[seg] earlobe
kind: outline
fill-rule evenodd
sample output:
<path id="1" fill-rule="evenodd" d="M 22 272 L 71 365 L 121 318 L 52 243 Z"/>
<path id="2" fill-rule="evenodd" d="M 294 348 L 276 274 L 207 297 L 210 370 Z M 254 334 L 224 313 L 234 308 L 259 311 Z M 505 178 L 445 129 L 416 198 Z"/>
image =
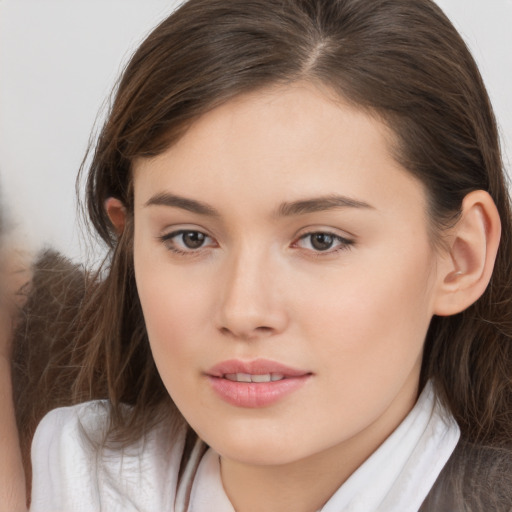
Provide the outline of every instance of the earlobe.
<path id="1" fill-rule="evenodd" d="M 126 209 L 123 203 L 119 199 L 111 197 L 105 201 L 104 206 L 108 216 L 118 235 L 122 234 L 125 226 L 126 218 Z"/>
<path id="2" fill-rule="evenodd" d="M 477 300 L 484 292 L 490 280 L 494 266 L 501 233 L 501 225 L 499 215 L 493 200 L 487 192 L 480 190 L 469 193 L 464 199 L 461 215 L 450 237 L 449 249 L 440 272 L 434 313 L 441 316 L 447 316 L 459 313 L 467 308 Z"/>

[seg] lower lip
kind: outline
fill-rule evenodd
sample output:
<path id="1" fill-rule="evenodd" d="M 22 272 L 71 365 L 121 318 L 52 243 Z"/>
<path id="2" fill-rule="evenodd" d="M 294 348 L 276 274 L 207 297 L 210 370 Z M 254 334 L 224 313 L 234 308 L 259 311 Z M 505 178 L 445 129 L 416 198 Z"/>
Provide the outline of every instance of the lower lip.
<path id="1" fill-rule="evenodd" d="M 237 382 L 218 377 L 208 376 L 209 381 L 214 391 L 225 401 L 230 404 L 238 407 L 253 408 L 260 408 L 273 404 L 302 387 L 311 375 L 302 375 L 304 376 L 286 378 L 278 381 L 259 383 L 253 383 Z"/>

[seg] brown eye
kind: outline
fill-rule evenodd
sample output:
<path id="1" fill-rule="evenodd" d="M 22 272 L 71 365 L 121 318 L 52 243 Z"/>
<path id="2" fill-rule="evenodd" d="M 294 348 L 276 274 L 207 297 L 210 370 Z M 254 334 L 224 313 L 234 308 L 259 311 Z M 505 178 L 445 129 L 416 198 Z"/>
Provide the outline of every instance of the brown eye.
<path id="1" fill-rule="evenodd" d="M 178 230 L 163 236 L 160 239 L 166 248 L 171 251 L 180 254 L 197 253 L 199 250 L 210 247 L 215 247 L 216 243 L 211 237 L 200 231 L 190 230 Z"/>
<path id="2" fill-rule="evenodd" d="M 304 234 L 294 245 L 297 247 L 316 253 L 325 253 L 330 254 L 338 252 L 338 251 L 347 249 L 354 244 L 354 240 L 347 239 L 333 233 L 327 232 L 319 232 L 321 231 Z"/>
<path id="3" fill-rule="evenodd" d="M 334 243 L 335 239 L 333 235 L 326 233 L 315 233 L 310 235 L 311 239 L 311 245 L 315 250 L 320 251 L 325 251 L 331 249 Z"/>
<path id="4" fill-rule="evenodd" d="M 206 239 L 206 235 L 200 232 L 194 231 L 188 231 L 181 234 L 183 245 L 189 249 L 197 249 L 201 247 L 204 243 Z"/>

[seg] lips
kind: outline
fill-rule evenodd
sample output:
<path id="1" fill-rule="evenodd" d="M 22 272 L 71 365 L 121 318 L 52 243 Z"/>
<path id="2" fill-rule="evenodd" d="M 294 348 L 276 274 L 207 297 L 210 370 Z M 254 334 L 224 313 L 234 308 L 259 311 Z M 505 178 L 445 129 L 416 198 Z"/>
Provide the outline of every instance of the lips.
<path id="1" fill-rule="evenodd" d="M 236 360 L 225 361 L 215 366 L 205 373 L 212 388 L 220 398 L 232 405 L 239 407 L 255 408 L 268 406 L 280 400 L 302 387 L 313 374 L 310 372 L 290 367 L 277 362 L 263 359 L 259 359 L 247 362 Z"/>
<path id="2" fill-rule="evenodd" d="M 273 382 L 281 380 L 286 377 L 282 374 L 277 373 L 259 374 L 236 373 L 232 374 L 225 374 L 223 377 L 229 380 L 239 382 L 255 382 L 259 383 L 266 382 Z"/>

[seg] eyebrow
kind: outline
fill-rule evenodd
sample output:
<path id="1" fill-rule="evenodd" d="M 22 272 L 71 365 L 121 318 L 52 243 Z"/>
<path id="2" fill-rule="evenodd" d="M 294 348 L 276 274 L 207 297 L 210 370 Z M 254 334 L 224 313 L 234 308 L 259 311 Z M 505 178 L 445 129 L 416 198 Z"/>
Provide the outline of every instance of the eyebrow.
<path id="1" fill-rule="evenodd" d="M 349 197 L 337 195 L 330 195 L 321 197 L 282 203 L 275 212 L 274 217 L 285 217 L 302 215 L 317 212 L 343 208 L 374 209 L 370 204 Z M 207 203 L 165 192 L 153 196 L 145 203 L 144 207 L 153 206 L 163 206 L 174 207 L 182 209 L 201 215 L 213 217 L 220 217 L 219 211 Z"/>
<path id="2" fill-rule="evenodd" d="M 360 201 L 349 197 L 337 195 L 330 195 L 321 197 L 284 203 L 277 209 L 277 217 L 283 217 L 300 215 L 317 212 L 342 208 L 374 209 L 374 207 L 364 201 Z"/>
<path id="3" fill-rule="evenodd" d="M 153 196 L 145 203 L 144 207 L 153 206 L 164 206 L 180 208 L 197 214 L 214 217 L 219 217 L 220 213 L 213 207 L 205 203 L 169 193 L 160 193 Z"/>

